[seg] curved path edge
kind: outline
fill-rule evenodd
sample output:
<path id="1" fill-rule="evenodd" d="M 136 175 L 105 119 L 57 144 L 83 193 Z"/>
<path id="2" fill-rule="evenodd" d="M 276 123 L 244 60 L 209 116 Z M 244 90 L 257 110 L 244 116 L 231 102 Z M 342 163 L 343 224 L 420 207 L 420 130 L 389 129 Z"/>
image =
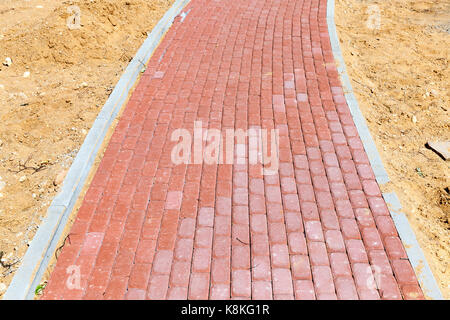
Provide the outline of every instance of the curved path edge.
<path id="1" fill-rule="evenodd" d="M 380 186 L 384 185 L 390 181 L 363 115 L 360 109 L 352 88 L 340 47 L 339 40 L 334 19 L 335 7 L 335 0 L 328 0 L 327 5 L 327 22 L 331 45 L 337 68 L 339 73 L 347 104 L 350 110 L 355 124 L 374 172 L 377 181 Z M 442 294 L 429 266 L 406 216 L 401 210 L 401 204 L 395 192 L 390 192 L 382 194 L 387 204 L 392 217 L 400 237 L 403 243 L 409 259 L 417 277 L 424 294 L 428 298 L 436 300 L 443 300 Z"/>
<path id="2" fill-rule="evenodd" d="M 102 108 L 86 137 L 66 176 L 59 194 L 55 197 L 47 211 L 47 215 L 41 224 L 22 260 L 21 264 L 7 290 L 3 298 L 5 300 L 16 300 L 33 299 L 35 295 L 35 289 L 39 284 L 59 241 L 74 206 L 77 201 L 107 133 L 119 112 L 125 104 L 143 68 L 148 62 L 167 31 L 171 26 L 175 18 L 191 0 L 175 0 L 172 6 L 165 14 L 153 29 L 125 70 L 108 99 Z M 181 14 L 183 20 L 187 13 Z"/>

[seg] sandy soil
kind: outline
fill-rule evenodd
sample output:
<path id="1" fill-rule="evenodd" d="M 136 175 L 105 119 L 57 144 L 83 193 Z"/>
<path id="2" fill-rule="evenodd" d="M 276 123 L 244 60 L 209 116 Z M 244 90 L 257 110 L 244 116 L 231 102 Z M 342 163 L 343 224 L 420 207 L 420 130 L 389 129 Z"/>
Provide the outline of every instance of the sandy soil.
<path id="1" fill-rule="evenodd" d="M 394 0 L 390 1 L 360 0 L 337 0 L 335 19 L 344 57 L 356 96 L 392 182 L 382 191 L 395 191 L 399 197 L 406 214 L 446 299 L 450 299 L 450 243 L 449 220 L 450 216 L 449 163 L 425 147 L 426 141 L 449 141 L 450 77 L 449 59 L 450 55 L 450 0 Z M 380 20 L 375 19 L 378 11 Z"/>
<path id="2" fill-rule="evenodd" d="M 1 0 L 0 5 L 0 64 L 9 56 L 13 62 L 10 66 L 0 65 L 0 287 L 0 298 L 5 291 L 14 274 L 49 205 L 59 189 L 65 175 L 94 120 L 129 62 L 154 26 L 172 4 L 174 0 L 83 0 L 73 1 L 51 0 Z M 76 13 L 67 9 L 74 4 L 80 8 L 80 29 L 69 28 L 76 20 L 70 18 Z"/>

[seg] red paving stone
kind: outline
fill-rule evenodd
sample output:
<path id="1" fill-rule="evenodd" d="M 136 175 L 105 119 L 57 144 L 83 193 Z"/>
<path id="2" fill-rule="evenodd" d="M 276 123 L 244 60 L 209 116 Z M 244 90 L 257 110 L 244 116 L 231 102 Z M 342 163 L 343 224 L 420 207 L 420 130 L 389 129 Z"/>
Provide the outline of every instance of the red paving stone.
<path id="1" fill-rule="evenodd" d="M 185 11 L 191 10 L 183 22 L 179 16 L 157 49 L 121 117 L 71 230 L 71 240 L 63 249 L 44 294 L 43 299 L 410 299 L 424 298 L 381 194 L 344 97 L 331 49 L 326 20 L 326 0 L 224 0 L 218 1 L 192 0 Z M 189 164 L 176 164 L 170 159 L 175 142 L 170 139 L 173 131 L 182 127 L 194 132 L 194 121 L 202 121 L 203 128 L 230 129 L 262 128 L 279 130 L 279 170 L 270 176 L 261 174 L 262 165 L 249 162 L 249 152 L 241 150 L 243 142 L 237 142 L 234 164 L 193 163 L 194 153 Z"/>

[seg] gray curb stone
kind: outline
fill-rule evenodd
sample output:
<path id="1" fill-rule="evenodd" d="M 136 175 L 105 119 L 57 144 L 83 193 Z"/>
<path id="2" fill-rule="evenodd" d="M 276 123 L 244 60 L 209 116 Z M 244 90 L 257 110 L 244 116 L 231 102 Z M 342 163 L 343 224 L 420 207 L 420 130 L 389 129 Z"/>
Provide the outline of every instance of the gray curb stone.
<path id="1" fill-rule="evenodd" d="M 344 60 L 341 51 L 334 20 L 334 16 L 335 0 L 328 0 L 327 5 L 327 22 L 333 54 L 336 61 L 346 99 L 359 134 L 379 185 L 383 185 L 390 181 L 367 125 L 364 117 L 360 109 L 352 88 L 350 80 L 347 73 Z M 395 192 L 382 194 L 389 208 L 392 217 L 408 256 L 425 296 L 435 300 L 443 300 L 442 294 L 423 253 L 405 214 L 401 210 L 401 204 Z"/>
<path id="2" fill-rule="evenodd" d="M 67 222 L 69 216 L 83 188 L 101 145 L 113 121 L 123 106 L 142 69 L 142 62 L 148 62 L 163 36 L 172 24 L 174 19 L 191 0 L 176 0 L 172 6 L 159 21 L 127 67 L 96 119 L 71 166 L 64 181 L 60 192 L 53 200 L 48 210 L 45 218 L 40 226 L 24 256 L 22 262 L 4 296 L 3 300 L 15 300 L 34 299 L 34 290 L 39 284 L 51 258 Z M 188 14 L 184 13 L 183 19 Z"/>

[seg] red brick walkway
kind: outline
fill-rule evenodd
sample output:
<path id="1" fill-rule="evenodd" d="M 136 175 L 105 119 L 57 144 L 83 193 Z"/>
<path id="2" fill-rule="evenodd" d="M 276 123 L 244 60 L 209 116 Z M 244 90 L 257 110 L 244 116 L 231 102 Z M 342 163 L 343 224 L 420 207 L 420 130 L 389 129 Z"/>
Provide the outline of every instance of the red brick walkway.
<path id="1" fill-rule="evenodd" d="M 423 297 L 415 276 L 375 179 L 345 100 L 334 61 L 327 28 L 325 0 L 193 0 L 184 11 L 191 10 L 183 22 L 179 16 L 153 56 L 116 128 L 66 242 L 44 294 L 45 299 L 357 299 L 390 299 Z M 185 128 L 192 132 L 195 120 L 202 121 L 204 128 L 230 129 L 246 129 L 257 126 L 269 129 L 279 129 L 279 169 L 276 175 L 261 175 L 261 164 L 173 164 L 170 153 L 176 142 L 170 141 L 171 133 L 178 128 Z"/>

